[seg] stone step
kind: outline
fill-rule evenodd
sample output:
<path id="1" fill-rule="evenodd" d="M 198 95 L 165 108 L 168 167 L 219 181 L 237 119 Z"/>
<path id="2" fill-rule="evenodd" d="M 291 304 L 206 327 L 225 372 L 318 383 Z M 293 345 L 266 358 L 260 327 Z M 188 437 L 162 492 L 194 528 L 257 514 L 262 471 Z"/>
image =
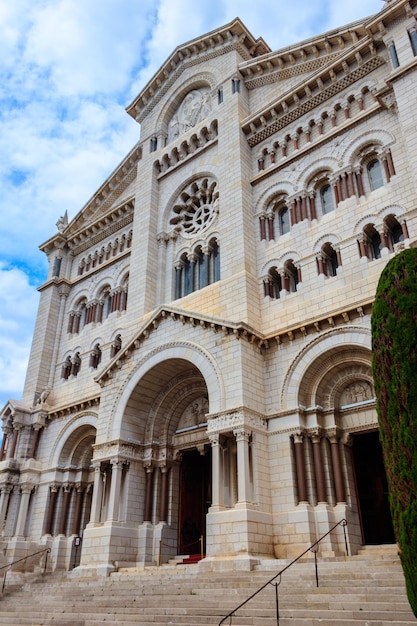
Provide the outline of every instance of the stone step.
<path id="1" fill-rule="evenodd" d="M 19 592 L 10 588 L 3 597 L 0 606 L 0 625 L 31 626 L 134 626 L 189 626 L 197 624 L 217 625 L 221 619 L 272 577 L 284 565 L 275 561 L 272 573 L 261 562 L 261 568 L 251 572 L 200 572 L 198 566 L 163 566 L 159 568 L 131 568 L 135 571 L 121 570 L 108 578 L 67 578 L 60 576 L 49 576 L 27 584 Z M 283 575 L 279 588 L 280 626 L 380 626 L 417 624 L 408 605 L 401 567 L 396 553 L 385 559 L 387 552 L 369 551 L 372 557 L 328 560 L 319 563 L 319 588 L 316 587 L 314 565 L 312 559 L 297 564 Z M 268 585 L 262 592 L 241 609 L 233 620 L 233 626 L 276 626 L 274 586 Z"/>

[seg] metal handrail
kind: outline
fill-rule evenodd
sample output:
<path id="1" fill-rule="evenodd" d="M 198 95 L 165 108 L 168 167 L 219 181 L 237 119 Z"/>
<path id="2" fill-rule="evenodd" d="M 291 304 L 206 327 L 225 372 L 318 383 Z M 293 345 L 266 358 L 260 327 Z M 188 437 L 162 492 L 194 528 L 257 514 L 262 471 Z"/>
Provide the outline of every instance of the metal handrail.
<path id="1" fill-rule="evenodd" d="M 3 578 L 2 593 L 4 592 L 5 585 L 7 573 L 9 572 L 12 566 L 27 559 L 37 555 L 45 552 L 46 554 L 42 575 L 44 575 L 46 571 L 48 554 L 52 551 L 49 547 L 45 549 L 41 550 L 26 556 L 10 563 L 0 567 L 0 571 L 6 569 L 6 571 Z"/>
<path id="2" fill-rule="evenodd" d="M 243 602 L 223 618 L 221 620 L 217 626 L 221 626 L 229 618 L 229 625 L 231 625 L 233 616 L 245 605 L 264 589 L 269 585 L 274 583 L 275 587 L 276 603 L 276 608 L 277 626 L 279 626 L 279 615 L 278 592 L 278 587 L 281 581 L 281 575 L 306 554 L 311 550 L 314 554 L 316 579 L 316 585 L 319 586 L 317 559 L 317 550 L 313 549 L 340 525 L 343 527 L 346 552 L 347 557 L 349 554 L 346 532 L 347 520 L 343 519 L 336 524 L 326 533 L 304 551 L 275 575 L 265 583 Z M 279 582 L 275 583 L 273 582 L 279 577 Z"/>

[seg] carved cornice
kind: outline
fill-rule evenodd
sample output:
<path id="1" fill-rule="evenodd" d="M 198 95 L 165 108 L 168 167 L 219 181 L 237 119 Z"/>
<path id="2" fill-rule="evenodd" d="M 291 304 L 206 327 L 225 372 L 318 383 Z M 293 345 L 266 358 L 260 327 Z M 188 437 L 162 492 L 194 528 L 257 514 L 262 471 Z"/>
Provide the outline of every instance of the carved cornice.
<path id="1" fill-rule="evenodd" d="M 47 419 L 50 420 L 70 415 L 93 408 L 97 408 L 100 403 L 100 396 L 95 396 L 95 397 L 83 400 L 71 405 L 67 405 L 55 408 L 52 410 L 47 412 Z"/>
<path id="2" fill-rule="evenodd" d="M 314 73 L 310 79 L 299 84 L 290 91 L 283 95 L 267 109 L 260 111 L 243 122 L 242 128 L 247 136 L 248 144 L 253 147 L 290 124 L 344 90 L 385 63 L 384 58 L 375 54 L 372 43 L 366 38 L 341 56 L 318 72 Z"/>
<path id="3" fill-rule="evenodd" d="M 113 234 L 129 224 L 133 222 L 134 206 L 136 205 L 133 198 L 121 205 L 112 209 L 111 211 L 104 215 L 100 215 L 100 217 L 87 225 L 68 239 L 68 247 L 72 250 L 73 256 L 95 245 L 107 237 Z"/>
<path id="4" fill-rule="evenodd" d="M 161 321 L 167 319 L 207 330 L 254 344 L 260 350 L 266 350 L 271 347 L 293 341 L 301 337 L 305 337 L 310 334 L 316 334 L 334 327 L 344 325 L 371 312 L 373 300 L 368 300 L 334 312 L 323 317 L 312 319 L 304 324 L 300 324 L 266 335 L 254 329 L 243 322 L 237 323 L 226 321 L 203 315 L 169 307 L 161 307 L 148 319 L 134 338 L 120 351 L 103 371 L 95 380 L 102 386 L 113 376 L 113 371 L 121 368 L 125 360 L 131 357 L 132 353 L 136 352 L 153 332 L 157 329 Z"/>

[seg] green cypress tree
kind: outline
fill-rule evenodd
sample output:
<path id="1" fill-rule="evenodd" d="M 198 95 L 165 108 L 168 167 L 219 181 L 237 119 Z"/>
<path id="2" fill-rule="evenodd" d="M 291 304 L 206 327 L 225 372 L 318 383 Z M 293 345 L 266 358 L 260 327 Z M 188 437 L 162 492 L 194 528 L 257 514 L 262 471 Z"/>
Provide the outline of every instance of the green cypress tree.
<path id="1" fill-rule="evenodd" d="M 409 601 L 415 616 L 417 616 L 417 248 L 404 250 L 390 260 L 381 274 L 372 313 L 372 330 L 373 370 L 380 434 L 390 494 L 390 504 L 396 538 L 399 547 L 400 557 L 405 577 Z"/>

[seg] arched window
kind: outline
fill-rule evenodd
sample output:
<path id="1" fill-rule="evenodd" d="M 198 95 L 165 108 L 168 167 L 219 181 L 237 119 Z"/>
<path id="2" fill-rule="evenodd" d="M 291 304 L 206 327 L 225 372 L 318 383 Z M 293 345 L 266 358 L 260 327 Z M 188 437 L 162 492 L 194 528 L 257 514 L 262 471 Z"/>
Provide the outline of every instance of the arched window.
<path id="1" fill-rule="evenodd" d="M 273 299 L 280 299 L 280 293 L 282 290 L 282 282 L 281 277 L 276 268 L 276 267 L 270 269 L 268 275 L 269 281 L 269 296 Z"/>
<path id="2" fill-rule="evenodd" d="M 65 361 L 62 367 L 61 374 L 61 378 L 65 380 L 67 380 L 69 377 L 71 373 L 71 366 L 72 368 L 71 358 L 68 356 Z"/>
<path id="3" fill-rule="evenodd" d="M 337 252 L 329 242 L 323 246 L 322 250 L 323 252 L 326 269 L 326 275 L 332 277 L 337 276 L 337 269 L 339 265 L 338 261 Z"/>
<path id="4" fill-rule="evenodd" d="M 102 357 L 102 351 L 99 343 L 97 343 L 94 347 L 94 348 L 90 355 L 90 367 L 97 369 L 99 364 L 100 364 Z"/>
<path id="5" fill-rule="evenodd" d="M 285 205 L 278 210 L 278 213 L 279 235 L 283 235 L 290 232 L 290 213 L 288 207 Z"/>
<path id="6" fill-rule="evenodd" d="M 176 265 L 175 276 L 175 298 L 178 299 L 220 280 L 220 248 L 217 240 L 213 238 L 204 250 L 199 245 L 191 254 L 183 253 L 178 264 Z"/>
<path id="7" fill-rule="evenodd" d="M 299 273 L 292 260 L 288 260 L 284 265 L 285 275 L 285 280 L 286 284 L 285 287 L 287 291 L 292 292 L 297 292 L 297 286 L 299 282 Z"/>
<path id="8" fill-rule="evenodd" d="M 381 257 L 382 244 L 380 235 L 373 224 L 368 224 L 364 229 L 365 240 L 366 248 L 366 256 L 371 260 L 377 259 Z"/>
<path id="9" fill-rule="evenodd" d="M 371 191 L 378 189 L 384 185 L 381 163 L 377 158 L 373 158 L 367 165 L 368 174 Z"/>
<path id="10" fill-rule="evenodd" d="M 320 195 L 322 210 L 323 214 L 326 214 L 330 212 L 334 211 L 335 207 L 334 200 L 333 190 L 330 184 L 324 184 L 320 190 Z"/>
<path id="11" fill-rule="evenodd" d="M 117 334 L 112 344 L 111 343 L 110 356 L 112 358 L 121 350 L 122 346 L 122 339 L 120 334 Z"/>
<path id="12" fill-rule="evenodd" d="M 335 277 L 337 274 L 337 270 L 339 266 L 339 256 L 337 252 L 334 248 L 330 242 L 326 242 L 322 247 L 317 259 L 318 273 L 324 275 L 328 277 Z"/>
<path id="13" fill-rule="evenodd" d="M 394 249 L 394 245 L 401 242 L 405 240 L 404 231 L 402 226 L 398 221 L 394 215 L 390 215 L 385 218 L 384 222 L 385 230 L 386 228 L 387 244 L 388 248 L 392 251 Z"/>

